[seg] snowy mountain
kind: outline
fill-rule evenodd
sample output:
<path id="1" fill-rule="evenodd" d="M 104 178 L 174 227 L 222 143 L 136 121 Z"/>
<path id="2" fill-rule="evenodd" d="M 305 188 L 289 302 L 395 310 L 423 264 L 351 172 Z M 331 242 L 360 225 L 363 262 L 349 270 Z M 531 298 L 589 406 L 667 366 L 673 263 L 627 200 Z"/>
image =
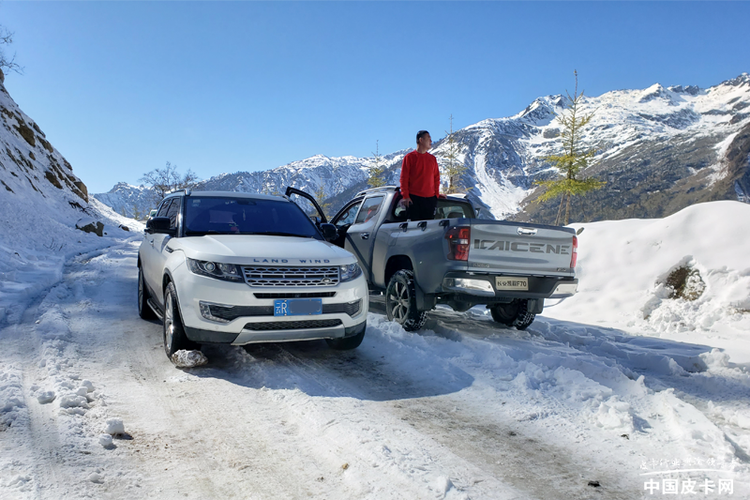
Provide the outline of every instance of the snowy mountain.
<path id="1" fill-rule="evenodd" d="M 584 221 L 638 217 L 664 217 L 696 202 L 726 199 L 749 201 L 750 192 L 750 75 L 745 74 L 707 89 L 690 86 L 665 87 L 659 84 L 640 90 L 617 90 L 595 97 L 584 97 L 581 112 L 595 114 L 584 134 L 584 144 L 598 149 L 597 162 L 586 174 L 607 181 L 604 189 L 573 200 L 571 221 Z M 460 146 L 459 159 L 467 168 L 461 179 L 462 186 L 470 188 L 469 197 L 480 206 L 487 207 L 495 217 L 550 222 L 556 217 L 557 201 L 533 203 L 540 193 L 533 181 L 554 177 L 556 172 L 543 158 L 560 150 L 558 114 L 565 110 L 567 97 L 556 95 L 538 98 L 523 111 L 512 117 L 486 120 L 457 131 L 454 135 Z M 335 210 L 357 191 L 366 188 L 367 170 L 375 158 L 332 158 L 319 155 L 267 171 L 224 174 L 204 181 L 199 188 L 281 193 L 288 184 L 317 194 L 322 188 L 324 196 Z M 118 191 L 122 200 L 100 194 L 93 195 L 120 213 L 131 214 L 134 195 L 123 195 L 127 187 L 119 184 L 108 195 Z M 387 182 L 397 184 L 402 159 L 409 149 L 382 156 L 387 168 Z M 444 165 L 448 144 L 445 139 L 435 143 L 432 151 Z M 134 193 L 143 188 L 130 187 Z"/>
<path id="2" fill-rule="evenodd" d="M 148 215 L 150 209 L 155 208 L 158 203 L 156 199 L 156 193 L 152 190 L 144 186 L 134 186 L 124 182 L 120 182 L 113 187 L 109 192 L 105 193 L 94 194 L 93 196 L 102 203 L 108 206 L 121 215 L 139 220 L 145 219 Z"/>

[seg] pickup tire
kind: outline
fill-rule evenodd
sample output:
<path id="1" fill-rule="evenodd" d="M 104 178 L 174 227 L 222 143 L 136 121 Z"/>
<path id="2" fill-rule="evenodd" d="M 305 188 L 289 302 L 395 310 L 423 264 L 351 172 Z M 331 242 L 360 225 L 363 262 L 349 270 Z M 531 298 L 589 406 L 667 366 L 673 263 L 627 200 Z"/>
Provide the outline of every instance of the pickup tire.
<path id="1" fill-rule="evenodd" d="M 145 320 L 152 320 L 156 318 L 156 315 L 149 305 L 148 306 L 149 293 L 144 281 L 142 268 L 139 265 L 138 272 L 138 312 L 140 317 Z"/>
<path id="2" fill-rule="evenodd" d="M 167 287 L 165 293 L 164 305 L 163 334 L 164 346 L 167 357 L 171 360 L 173 354 L 179 350 L 191 350 L 197 348 L 197 344 L 189 340 L 185 333 L 181 317 L 177 295 L 174 284 L 170 282 Z"/>
<path id="3" fill-rule="evenodd" d="M 528 300 L 516 299 L 507 304 L 498 304 L 490 308 L 491 313 L 493 320 L 501 324 L 514 327 L 519 330 L 524 330 L 531 325 L 535 318 L 535 314 L 530 312 L 528 308 Z"/>
<path id="4" fill-rule="evenodd" d="M 398 270 L 391 278 L 386 289 L 385 298 L 386 311 L 388 319 L 396 322 L 401 325 L 404 330 L 409 331 L 416 331 L 422 328 L 426 319 L 426 311 L 420 311 L 417 309 L 414 274 L 412 270 Z"/>
<path id="5" fill-rule="evenodd" d="M 350 337 L 337 339 L 326 339 L 326 343 L 331 349 L 338 350 L 351 350 L 357 348 L 362 342 L 365 335 L 366 327 L 365 325 L 360 333 Z"/>

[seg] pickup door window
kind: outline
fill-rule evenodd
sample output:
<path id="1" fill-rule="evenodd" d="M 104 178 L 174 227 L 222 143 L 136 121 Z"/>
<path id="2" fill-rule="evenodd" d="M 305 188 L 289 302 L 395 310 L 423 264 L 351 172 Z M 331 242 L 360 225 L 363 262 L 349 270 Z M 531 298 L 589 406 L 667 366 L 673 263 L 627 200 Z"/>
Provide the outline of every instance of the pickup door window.
<path id="1" fill-rule="evenodd" d="M 358 210 L 362 203 L 362 198 L 351 202 L 346 206 L 332 219 L 332 223 L 338 228 L 338 237 L 332 242 L 338 246 L 344 248 L 345 244 L 346 234 L 349 228 L 355 220 Z"/>
<path id="2" fill-rule="evenodd" d="M 368 197 L 363 201 L 353 224 L 348 228 L 344 248 L 353 253 L 357 258 L 361 267 L 366 274 L 368 281 L 371 281 L 370 263 L 375 239 L 374 236 L 377 228 L 376 224 L 386 196 L 381 194 Z"/>

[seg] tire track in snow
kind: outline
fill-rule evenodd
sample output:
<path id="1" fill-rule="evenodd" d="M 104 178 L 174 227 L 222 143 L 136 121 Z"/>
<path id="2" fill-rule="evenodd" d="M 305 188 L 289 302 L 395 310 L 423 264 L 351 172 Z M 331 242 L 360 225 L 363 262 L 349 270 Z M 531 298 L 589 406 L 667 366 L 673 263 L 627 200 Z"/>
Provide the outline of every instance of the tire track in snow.
<path id="1" fill-rule="evenodd" d="M 88 312 L 78 317 L 79 341 L 87 346 L 86 359 L 87 370 L 100 373 L 100 380 L 108 388 L 110 412 L 122 417 L 133 441 L 116 441 L 117 465 L 135 479 L 140 478 L 140 492 L 131 491 L 136 498 L 155 491 L 162 498 L 217 498 L 245 496 L 250 492 L 251 498 L 306 497 L 319 495 L 320 491 L 313 479 L 308 482 L 288 482 L 289 470 L 316 469 L 303 454 L 274 454 L 277 443 L 270 427 L 276 423 L 269 415 L 264 424 L 256 413 L 268 414 L 272 409 L 258 407 L 257 391 L 250 391 L 228 380 L 210 376 L 211 368 L 198 372 L 201 376 L 175 369 L 166 357 L 161 346 L 161 326 L 138 319 L 135 307 L 135 258 L 131 250 L 122 262 L 91 261 L 88 265 L 98 265 L 104 278 L 86 286 L 85 296 L 94 298 Z M 107 315 L 98 314 L 98 310 L 107 309 Z"/>

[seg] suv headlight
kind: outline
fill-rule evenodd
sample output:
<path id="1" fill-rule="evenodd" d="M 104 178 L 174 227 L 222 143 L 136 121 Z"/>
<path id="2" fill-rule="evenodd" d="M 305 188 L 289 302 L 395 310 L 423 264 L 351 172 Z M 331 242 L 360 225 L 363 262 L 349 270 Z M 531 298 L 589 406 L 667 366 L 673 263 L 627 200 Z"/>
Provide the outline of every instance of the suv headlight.
<path id="1" fill-rule="evenodd" d="M 346 282 L 355 279 L 361 275 L 362 271 L 360 267 L 357 263 L 340 266 L 340 282 Z"/>
<path id="2" fill-rule="evenodd" d="M 195 274 L 227 281 L 240 282 L 245 281 L 239 265 L 229 264 L 207 261 L 201 261 L 187 258 L 188 269 Z"/>

